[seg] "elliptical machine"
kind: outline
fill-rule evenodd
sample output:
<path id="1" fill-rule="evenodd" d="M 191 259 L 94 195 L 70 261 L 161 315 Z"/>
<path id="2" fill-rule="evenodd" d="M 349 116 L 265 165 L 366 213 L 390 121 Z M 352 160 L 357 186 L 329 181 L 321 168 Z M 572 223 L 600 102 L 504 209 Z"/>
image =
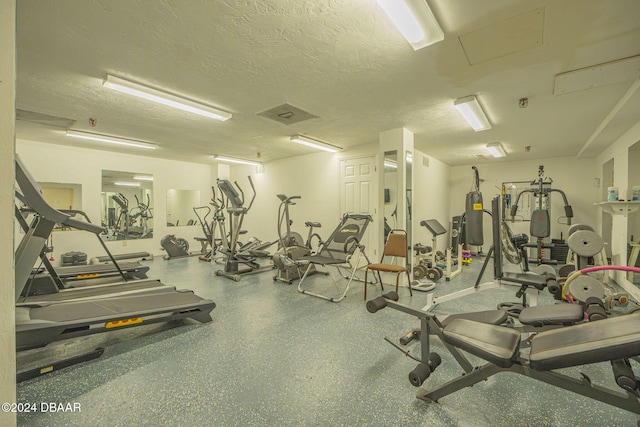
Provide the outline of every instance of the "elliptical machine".
<path id="1" fill-rule="evenodd" d="M 302 198 L 299 196 L 292 196 L 288 197 L 283 194 L 276 194 L 281 201 L 278 212 L 278 220 L 277 227 L 279 239 L 279 248 L 272 258 L 274 265 L 279 271 L 273 278 L 274 281 L 280 280 L 289 284 L 303 276 L 304 270 L 298 261 L 304 257 L 312 254 L 312 238 L 317 238 L 319 248 L 323 243 L 322 239 L 318 234 L 313 232 L 313 228 L 321 228 L 320 222 L 305 222 L 305 226 L 309 228 L 306 243 L 299 233 L 291 231 L 291 226 L 293 222 L 290 218 L 289 213 L 289 206 L 296 204 L 293 200 Z M 283 234 L 282 225 L 284 221 L 287 229 Z M 313 268 L 308 274 L 313 274 L 317 271 Z"/>
<path id="2" fill-rule="evenodd" d="M 242 274 L 247 274 L 273 268 L 272 264 L 262 265 L 255 261 L 259 258 L 269 258 L 270 254 L 265 250 L 275 242 L 268 242 L 264 243 L 254 237 L 243 245 L 239 244 L 238 239 L 241 233 L 241 228 L 244 217 L 250 210 L 256 197 L 255 188 L 250 176 L 248 178 L 253 194 L 248 206 L 245 206 L 245 200 L 244 193 L 238 183 L 233 184 L 227 180 L 218 180 L 217 185 L 226 198 L 226 209 L 229 215 L 230 237 L 228 243 L 224 235 L 221 239 L 221 251 L 225 253 L 225 263 L 224 270 L 216 270 L 216 275 L 226 277 L 235 281 L 239 281 Z"/>

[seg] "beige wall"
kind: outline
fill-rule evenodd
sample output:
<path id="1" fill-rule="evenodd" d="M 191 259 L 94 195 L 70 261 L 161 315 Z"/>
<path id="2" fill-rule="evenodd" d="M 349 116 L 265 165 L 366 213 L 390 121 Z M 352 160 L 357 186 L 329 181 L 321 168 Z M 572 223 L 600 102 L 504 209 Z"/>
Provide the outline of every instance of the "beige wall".
<path id="1" fill-rule="evenodd" d="M 13 241 L 13 210 L 15 123 L 15 13 L 16 5 L 14 0 L 0 0 L 0 184 L 0 223 L 0 240 L 3 244 L 0 254 L 0 319 L 0 402 L 15 402 L 16 397 L 15 378 L 16 373 L 15 360 L 15 320 L 14 277 L 13 245 L 8 243 Z M 0 412 L 0 426 L 14 426 L 16 422 L 15 414 Z"/>

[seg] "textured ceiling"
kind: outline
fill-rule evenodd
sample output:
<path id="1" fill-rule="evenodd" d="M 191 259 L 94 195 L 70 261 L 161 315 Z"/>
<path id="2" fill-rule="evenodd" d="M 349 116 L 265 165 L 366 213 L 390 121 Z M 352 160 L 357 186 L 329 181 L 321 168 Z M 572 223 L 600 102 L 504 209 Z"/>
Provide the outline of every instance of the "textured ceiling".
<path id="1" fill-rule="evenodd" d="M 591 137 L 638 77 L 638 73 L 619 83 L 555 96 L 554 75 L 640 54 L 640 2 L 633 0 L 606 2 L 599 0 L 428 0 L 445 33 L 445 41 L 415 52 L 382 14 L 374 0 L 275 0 L 254 2 L 243 0 L 53 0 L 18 2 L 17 45 L 17 109 L 66 119 L 75 129 L 155 142 L 161 149 L 141 154 L 210 164 L 213 153 L 267 161 L 309 153 L 314 150 L 288 142 L 291 135 L 302 133 L 346 148 L 377 142 L 379 132 L 403 126 L 414 132 L 417 148 L 451 165 L 473 164 L 487 142 L 501 141 L 509 153 L 507 161 L 577 155 L 588 140 L 592 141 L 582 155 L 594 156 L 638 120 L 639 93 L 634 93 L 596 137 Z M 234 114 L 231 120 L 220 122 L 155 105 L 101 87 L 107 72 L 201 101 Z M 17 138 L 73 145 L 81 143 L 64 136 L 64 120 L 37 123 L 20 119 L 17 124 Z M 486 108 L 494 129 L 474 133 L 452 107 L 454 99 L 475 93 Z M 523 42 L 505 43 L 504 55 L 481 44 L 474 52 L 484 60 L 471 66 L 460 41 L 475 33 L 494 40 L 518 38 Z M 317 117 L 287 126 L 256 114 L 287 102 Z M 537 18 L 518 27 L 513 25 L 534 10 Z M 518 99 L 529 97 L 528 108 L 518 108 Z M 98 119 L 96 128 L 89 126 L 89 117 Z M 542 45 L 530 43 L 542 34 Z"/>

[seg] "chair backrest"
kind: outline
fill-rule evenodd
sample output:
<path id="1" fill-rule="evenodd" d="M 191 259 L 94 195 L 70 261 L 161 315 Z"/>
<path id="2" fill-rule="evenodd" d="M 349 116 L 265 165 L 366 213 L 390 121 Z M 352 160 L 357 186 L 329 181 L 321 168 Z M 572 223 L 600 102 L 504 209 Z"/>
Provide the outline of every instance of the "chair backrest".
<path id="1" fill-rule="evenodd" d="M 355 242 L 361 242 L 368 225 L 372 220 L 371 215 L 355 214 L 344 214 L 340 223 L 330 236 L 324 243 L 322 247 L 318 252 L 317 255 L 344 261 L 353 254 L 356 248 Z"/>
<path id="2" fill-rule="evenodd" d="M 383 254 L 383 258 L 386 256 L 407 258 L 408 253 L 407 240 L 407 235 L 405 231 L 396 229 L 391 231 L 388 236 L 387 241 L 384 248 Z"/>

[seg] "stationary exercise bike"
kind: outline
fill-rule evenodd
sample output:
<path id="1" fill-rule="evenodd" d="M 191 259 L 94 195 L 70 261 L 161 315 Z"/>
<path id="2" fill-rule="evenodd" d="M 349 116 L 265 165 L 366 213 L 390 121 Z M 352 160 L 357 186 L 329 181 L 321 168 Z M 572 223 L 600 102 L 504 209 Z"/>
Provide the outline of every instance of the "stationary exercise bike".
<path id="1" fill-rule="evenodd" d="M 305 271 L 299 261 L 304 257 L 309 256 L 312 252 L 312 238 L 317 238 L 319 248 L 323 243 L 322 239 L 318 234 L 313 232 L 313 228 L 320 228 L 321 224 L 317 222 L 304 222 L 309 229 L 306 243 L 298 232 L 292 232 L 290 227 L 293 222 L 290 218 L 289 213 L 289 206 L 296 204 L 293 200 L 302 198 L 299 196 L 292 196 L 288 197 L 283 194 L 276 195 L 281 201 L 278 212 L 278 220 L 277 227 L 279 239 L 279 248 L 273 257 L 274 266 L 278 269 L 278 273 L 273 277 L 274 281 L 280 280 L 289 284 L 292 284 L 294 280 L 301 278 Z M 286 226 L 286 232 L 283 233 L 282 226 L 283 221 Z M 315 268 L 311 267 L 314 269 L 307 274 L 312 274 L 316 272 Z"/>

